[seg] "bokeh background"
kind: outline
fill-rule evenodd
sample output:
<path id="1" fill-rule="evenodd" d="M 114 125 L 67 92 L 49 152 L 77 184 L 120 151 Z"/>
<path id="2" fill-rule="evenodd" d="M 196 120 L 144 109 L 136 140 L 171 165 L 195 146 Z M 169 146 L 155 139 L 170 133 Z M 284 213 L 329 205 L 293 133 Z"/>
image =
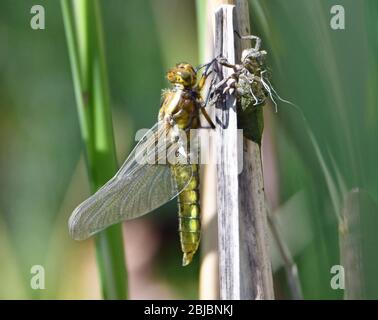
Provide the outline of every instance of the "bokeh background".
<path id="1" fill-rule="evenodd" d="M 344 290 L 333 290 L 330 285 L 331 266 L 340 264 L 340 257 L 349 252 L 358 252 L 358 262 L 363 290 L 360 297 L 378 298 L 378 258 L 376 254 L 378 241 L 378 147 L 378 42 L 378 3 L 374 0 L 307 0 L 249 0 L 253 33 L 262 37 L 272 75 L 273 84 L 280 95 L 298 105 L 300 110 L 280 102 L 277 114 L 268 106 L 265 111 L 264 166 L 268 202 L 272 212 L 278 219 L 282 234 L 297 263 L 304 299 L 343 299 Z M 79 243 L 70 239 L 67 228 L 67 220 L 74 207 L 89 195 L 88 185 L 61 10 L 59 1 L 37 1 L 46 9 L 46 30 L 35 30 L 30 27 L 30 9 L 36 2 L 29 0 L 1 0 L 0 8 L 0 298 L 7 299 L 99 299 L 100 292 L 92 239 Z M 196 64 L 200 63 L 198 40 L 202 36 L 198 27 L 196 1 L 184 0 L 112 0 L 101 2 L 114 129 L 119 163 L 123 161 L 134 144 L 134 134 L 138 129 L 152 127 L 157 115 L 161 89 L 167 86 L 164 71 L 177 62 L 186 61 Z M 177 229 L 176 203 L 173 201 L 148 216 L 124 224 L 125 247 L 128 271 L 130 298 L 198 298 L 199 256 L 190 267 L 182 268 Z M 272 241 L 272 256 L 276 296 L 280 298 L 291 298 L 282 261 Z M 346 30 L 333 30 L 330 26 L 330 7 L 335 4 L 343 5 L 346 13 Z M 46 272 L 46 290 L 32 290 L 30 286 L 32 265 L 43 265 Z M 354 217 L 348 229 L 343 228 L 343 217 Z M 347 269 L 348 274 L 354 274 L 355 269 Z"/>

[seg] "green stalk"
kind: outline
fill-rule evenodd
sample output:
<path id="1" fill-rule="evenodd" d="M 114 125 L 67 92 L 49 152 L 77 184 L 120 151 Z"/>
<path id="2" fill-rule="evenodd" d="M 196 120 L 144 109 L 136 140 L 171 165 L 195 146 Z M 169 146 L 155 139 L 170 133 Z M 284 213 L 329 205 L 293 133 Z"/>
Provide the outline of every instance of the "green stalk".
<path id="1" fill-rule="evenodd" d="M 61 4 L 67 42 L 73 78 L 74 88 L 82 137 L 84 142 L 86 162 L 91 191 L 95 192 L 112 177 L 117 170 L 117 165 L 110 107 L 102 28 L 100 9 L 98 0 L 61 0 Z M 97 261 L 100 274 L 103 297 L 107 299 L 125 299 L 127 295 L 126 284 L 127 279 L 126 274 L 121 225 L 115 225 L 100 233 L 96 238 Z"/>
<path id="2" fill-rule="evenodd" d="M 207 28 L 206 23 L 207 19 L 206 14 L 207 1 L 200 0 L 196 0 L 196 15 L 197 27 L 198 47 L 199 59 L 199 63 L 205 63 L 206 49 L 206 42 L 205 44 L 206 38 L 205 33 L 207 32 Z"/>

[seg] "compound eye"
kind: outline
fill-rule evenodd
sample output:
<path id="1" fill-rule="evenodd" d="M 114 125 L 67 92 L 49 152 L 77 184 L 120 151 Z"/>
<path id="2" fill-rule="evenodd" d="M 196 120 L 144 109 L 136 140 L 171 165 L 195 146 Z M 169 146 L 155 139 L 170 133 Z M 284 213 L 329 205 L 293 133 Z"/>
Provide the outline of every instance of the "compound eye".
<path id="1" fill-rule="evenodd" d="M 190 73 L 186 72 L 180 72 L 180 75 L 183 80 L 183 81 L 187 82 L 191 80 L 191 76 Z"/>

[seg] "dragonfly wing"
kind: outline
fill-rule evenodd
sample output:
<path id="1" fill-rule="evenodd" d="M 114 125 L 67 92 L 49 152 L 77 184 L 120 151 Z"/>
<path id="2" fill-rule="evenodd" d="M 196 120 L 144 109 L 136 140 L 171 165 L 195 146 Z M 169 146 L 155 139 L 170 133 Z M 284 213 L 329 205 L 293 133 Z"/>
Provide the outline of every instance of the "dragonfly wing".
<path id="1" fill-rule="evenodd" d="M 111 225 L 122 221 L 135 218 L 147 213 L 159 207 L 176 196 L 185 188 L 192 178 L 192 167 L 188 163 L 174 164 L 183 168 L 180 172 L 184 172 L 184 181 L 177 185 L 172 173 L 172 169 L 167 160 L 180 149 L 180 156 L 186 155 L 182 150 L 181 140 L 173 142 L 170 135 L 170 131 L 159 122 L 149 131 L 145 135 L 137 145 L 115 176 L 100 189 L 76 208 L 69 219 L 69 228 L 72 237 L 77 240 L 83 240 Z"/>

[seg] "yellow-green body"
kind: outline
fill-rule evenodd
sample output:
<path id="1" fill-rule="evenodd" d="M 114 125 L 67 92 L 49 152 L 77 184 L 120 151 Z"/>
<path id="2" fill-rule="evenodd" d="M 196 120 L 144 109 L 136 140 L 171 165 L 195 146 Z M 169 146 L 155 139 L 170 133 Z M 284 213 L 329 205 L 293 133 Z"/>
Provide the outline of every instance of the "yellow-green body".
<path id="1" fill-rule="evenodd" d="M 196 73 L 191 65 L 182 63 L 169 71 L 167 77 L 174 85 L 174 89 L 165 90 L 163 94 L 163 100 L 159 115 L 159 120 L 169 119 L 173 119 L 173 123 L 181 130 L 186 130 L 186 135 L 188 146 L 190 141 L 190 129 L 195 129 L 199 127 L 199 112 L 200 108 L 198 104 L 201 99 L 199 92 L 203 83 L 200 81 L 199 85 L 196 84 Z M 189 264 L 198 248 L 200 240 L 200 231 L 201 227 L 200 218 L 199 172 L 199 168 L 198 164 L 189 164 L 187 165 L 171 165 L 173 176 L 178 187 L 183 185 L 192 177 L 189 183 L 178 196 L 179 232 L 184 266 Z"/>
<path id="2" fill-rule="evenodd" d="M 200 221 L 199 168 L 198 164 L 188 164 L 191 168 L 191 170 L 184 166 L 179 166 L 171 165 L 171 169 L 177 185 L 178 186 L 185 184 L 192 174 L 190 182 L 178 196 L 179 235 L 180 234 L 181 247 L 183 254 L 183 265 L 188 265 L 191 261 L 198 248 L 200 240 Z M 179 112 L 181 113 L 175 118 L 175 122 L 180 130 L 199 128 L 199 111 L 196 105 L 196 92 L 191 91 L 191 89 L 179 88 L 174 89 L 165 91 L 163 97 L 163 102 L 159 114 L 160 119 L 167 117 L 174 117 Z M 190 130 L 186 130 L 188 144 L 190 139 Z"/>

